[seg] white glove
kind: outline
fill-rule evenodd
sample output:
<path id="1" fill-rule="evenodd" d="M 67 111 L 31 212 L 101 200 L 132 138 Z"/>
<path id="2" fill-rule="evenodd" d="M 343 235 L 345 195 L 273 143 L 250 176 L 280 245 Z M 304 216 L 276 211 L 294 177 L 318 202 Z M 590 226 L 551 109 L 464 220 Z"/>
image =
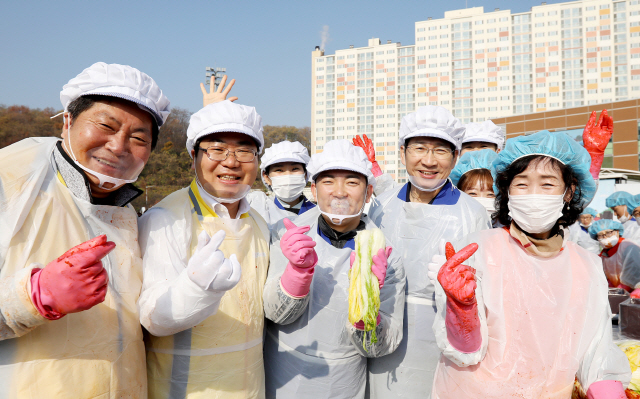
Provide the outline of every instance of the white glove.
<path id="1" fill-rule="evenodd" d="M 428 263 L 428 270 L 427 275 L 431 282 L 435 287 L 438 273 L 440 269 L 446 262 L 445 248 L 446 244 L 446 240 L 440 240 L 439 247 L 440 253 L 433 255 L 432 259 L 430 263 Z"/>
<path id="2" fill-rule="evenodd" d="M 221 229 L 210 238 L 206 231 L 202 231 L 198 237 L 198 242 L 197 247 L 193 255 L 189 260 L 186 270 L 187 274 L 191 281 L 204 290 L 215 292 L 224 292 L 229 290 L 236 286 L 241 277 L 241 267 L 235 254 L 232 254 L 228 260 L 218 248 L 226 237 L 226 233 Z"/>

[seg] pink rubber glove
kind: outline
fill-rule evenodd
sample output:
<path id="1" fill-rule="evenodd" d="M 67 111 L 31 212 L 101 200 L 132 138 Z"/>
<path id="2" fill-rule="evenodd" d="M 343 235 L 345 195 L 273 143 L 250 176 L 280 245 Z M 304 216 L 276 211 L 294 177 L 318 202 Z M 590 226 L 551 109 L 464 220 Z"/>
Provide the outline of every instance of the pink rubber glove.
<path id="1" fill-rule="evenodd" d="M 47 319 L 56 320 L 69 313 L 74 313 L 87 310 L 104 301 L 107 292 L 108 276 L 100 260 L 115 248 L 115 243 L 107 241 L 106 235 L 102 235 L 74 247 L 42 269 L 33 269 L 31 278 L 32 290 L 32 301 L 38 311 Z"/>
<path id="2" fill-rule="evenodd" d="M 591 163 L 590 172 L 595 180 L 598 180 L 606 147 L 609 142 L 613 132 L 613 119 L 609 117 L 606 109 L 601 112 L 600 119 L 596 122 L 597 112 L 593 111 L 583 132 L 583 139 L 584 147 L 589 153 L 591 157 Z"/>
<path id="3" fill-rule="evenodd" d="M 379 282 L 379 288 L 381 289 L 384 285 L 385 280 L 388 266 L 388 258 L 392 251 L 392 247 L 388 247 L 380 249 L 377 254 L 372 257 L 372 273 L 375 275 Z M 365 326 L 362 320 L 355 323 L 353 326 L 360 330 L 364 330 Z M 353 250 L 350 255 L 350 269 L 351 269 L 355 260 L 356 254 Z M 380 323 L 381 318 L 378 313 L 376 326 Z"/>
<path id="4" fill-rule="evenodd" d="M 587 399 L 626 399 L 627 396 L 621 382 L 613 380 L 601 380 L 603 381 L 598 381 L 591 384 L 587 392 Z"/>
<path id="5" fill-rule="evenodd" d="M 362 148 L 367 156 L 369 160 L 372 164 L 372 168 L 371 170 L 374 176 L 374 177 L 378 177 L 383 174 L 383 173 L 376 160 L 375 155 L 375 148 L 371 139 L 368 138 L 366 134 L 363 134 L 364 142 L 357 134 L 353 141 L 354 145 Z"/>
<path id="6" fill-rule="evenodd" d="M 283 222 L 287 230 L 280 242 L 280 246 L 284 255 L 289 261 L 281 279 L 282 288 L 290 295 L 296 297 L 305 297 L 309 292 L 315 266 L 318 262 L 317 254 L 314 248 L 316 245 L 312 238 L 304 234 L 310 230 L 310 226 L 298 227 L 286 217 Z"/>
<path id="7" fill-rule="evenodd" d="M 476 294 L 475 268 L 460 264 L 472 256 L 479 247 L 474 243 L 463 248 L 460 252 L 456 253 L 451 243 L 446 243 L 446 262 L 440 269 L 437 277 L 447 296 L 446 307 L 446 318 L 445 322 L 448 340 L 454 348 L 463 353 L 471 353 L 477 351 L 481 345 L 480 321 L 478 316 Z"/>
<path id="8" fill-rule="evenodd" d="M 630 297 L 633 298 L 640 298 L 640 288 L 637 288 L 630 293 Z"/>

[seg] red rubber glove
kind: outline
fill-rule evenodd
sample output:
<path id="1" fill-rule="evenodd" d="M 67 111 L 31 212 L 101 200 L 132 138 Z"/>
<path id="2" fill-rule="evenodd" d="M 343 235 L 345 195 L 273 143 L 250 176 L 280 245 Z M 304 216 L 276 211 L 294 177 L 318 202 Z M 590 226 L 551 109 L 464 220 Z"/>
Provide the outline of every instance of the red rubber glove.
<path id="1" fill-rule="evenodd" d="M 584 147 L 589 153 L 591 157 L 591 163 L 590 172 L 595 180 L 598 180 L 606 147 L 609 142 L 613 132 L 613 119 L 609 117 L 606 109 L 601 112 L 600 117 L 596 123 L 597 112 L 593 111 L 583 132 L 583 139 Z"/>
<path id="2" fill-rule="evenodd" d="M 445 323 L 447 331 L 447 337 L 452 346 L 461 352 L 470 353 L 477 351 L 481 345 L 480 321 L 478 316 L 476 294 L 475 268 L 461 264 L 476 252 L 478 245 L 474 243 L 463 248 L 460 252 L 456 253 L 451 243 L 446 243 L 446 262 L 440 269 L 437 277 L 447 296 L 446 315 Z"/>
<path id="3" fill-rule="evenodd" d="M 363 134 L 364 142 L 357 134 L 353 141 L 354 145 L 362 148 L 367 156 L 369 160 L 372 164 L 372 168 L 371 170 L 374 176 L 377 177 L 383 174 L 383 173 L 376 160 L 375 155 L 375 149 L 372 140 L 368 138 L 366 134 Z"/>
<path id="4" fill-rule="evenodd" d="M 33 269 L 31 278 L 32 290 L 32 301 L 39 312 L 47 319 L 56 320 L 69 313 L 74 313 L 87 310 L 104 301 L 107 292 L 108 276 L 100 260 L 115 248 L 115 243 L 107 241 L 106 235 L 102 235 L 72 248 L 42 269 Z"/>
<path id="5" fill-rule="evenodd" d="M 640 288 L 637 288 L 630 293 L 630 297 L 633 298 L 640 298 Z"/>
<path id="6" fill-rule="evenodd" d="M 318 262 L 317 254 L 314 248 L 316 245 L 312 238 L 304 234 L 310 230 L 310 226 L 298 227 L 286 217 L 283 222 L 287 230 L 280 242 L 280 246 L 284 255 L 289 261 L 281 278 L 281 284 L 283 289 L 289 294 L 295 297 L 305 297 L 309 292 L 315 266 Z"/>
<path id="7" fill-rule="evenodd" d="M 587 391 L 587 399 L 626 399 L 627 396 L 621 382 L 613 380 L 603 380 L 592 383 Z"/>

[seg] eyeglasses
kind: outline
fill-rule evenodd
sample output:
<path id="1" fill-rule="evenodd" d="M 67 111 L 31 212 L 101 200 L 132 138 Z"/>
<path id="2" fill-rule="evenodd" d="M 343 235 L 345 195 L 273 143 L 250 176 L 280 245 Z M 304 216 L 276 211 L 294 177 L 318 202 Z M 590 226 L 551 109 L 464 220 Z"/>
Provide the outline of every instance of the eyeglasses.
<path id="1" fill-rule="evenodd" d="M 454 152 L 450 149 L 439 147 L 431 148 L 421 145 L 411 145 L 407 147 L 407 151 L 412 155 L 420 157 L 425 157 L 430 152 L 432 152 L 435 158 L 441 160 L 449 159 L 450 155 Z"/>
<path id="2" fill-rule="evenodd" d="M 227 148 L 223 147 L 212 146 L 207 148 L 200 148 L 198 149 L 206 153 L 208 158 L 212 161 L 216 161 L 220 162 L 226 160 L 230 153 L 232 153 L 238 162 L 244 163 L 251 162 L 255 159 L 256 155 L 256 151 L 254 150 L 242 148 L 232 151 Z"/>
<path id="3" fill-rule="evenodd" d="M 633 211 L 632 216 L 635 218 L 640 218 L 640 208 L 638 208 Z"/>
<path id="4" fill-rule="evenodd" d="M 597 239 L 602 239 L 612 237 L 614 234 L 615 230 L 605 230 L 598 233 L 597 234 Z"/>

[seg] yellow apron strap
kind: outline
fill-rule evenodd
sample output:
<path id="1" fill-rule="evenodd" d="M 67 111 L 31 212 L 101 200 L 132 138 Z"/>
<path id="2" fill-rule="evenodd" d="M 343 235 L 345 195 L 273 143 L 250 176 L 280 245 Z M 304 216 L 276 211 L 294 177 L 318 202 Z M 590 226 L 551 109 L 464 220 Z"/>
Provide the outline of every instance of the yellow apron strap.
<path id="1" fill-rule="evenodd" d="M 57 172 L 57 177 L 60 182 L 66 186 L 64 187 L 67 187 L 66 183 L 63 178 L 60 172 L 58 170 Z"/>
<path id="2" fill-rule="evenodd" d="M 188 191 L 192 206 L 196 213 L 200 217 L 219 217 L 202 198 L 199 192 L 199 189 L 195 179 L 191 183 Z M 246 212 L 239 217 L 242 219 L 249 217 L 249 213 Z"/>

